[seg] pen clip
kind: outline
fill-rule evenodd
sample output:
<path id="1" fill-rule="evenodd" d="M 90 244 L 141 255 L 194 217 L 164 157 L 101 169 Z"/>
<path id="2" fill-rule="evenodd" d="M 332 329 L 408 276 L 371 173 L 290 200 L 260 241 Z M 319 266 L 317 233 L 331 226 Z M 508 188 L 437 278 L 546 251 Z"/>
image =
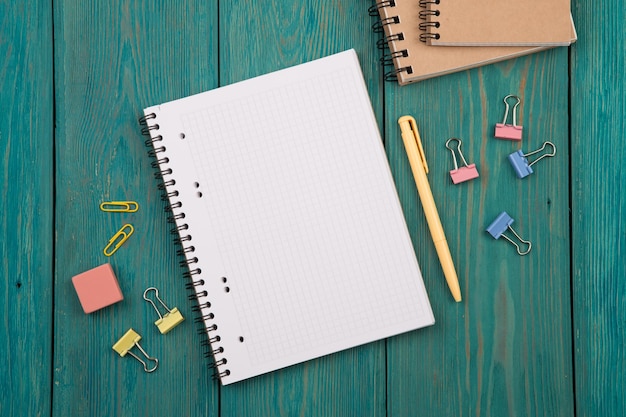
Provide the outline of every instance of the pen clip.
<path id="1" fill-rule="evenodd" d="M 425 173 L 428 174 L 429 171 L 424 151 L 419 133 L 417 127 L 415 120 L 412 116 L 407 120 L 410 126 L 417 145 L 419 156 L 423 164 Z"/>

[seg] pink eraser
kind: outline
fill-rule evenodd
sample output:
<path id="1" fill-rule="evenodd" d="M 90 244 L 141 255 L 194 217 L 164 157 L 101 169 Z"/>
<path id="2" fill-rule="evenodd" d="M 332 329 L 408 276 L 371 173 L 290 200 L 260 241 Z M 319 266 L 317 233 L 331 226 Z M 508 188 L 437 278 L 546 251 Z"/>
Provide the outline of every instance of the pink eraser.
<path id="1" fill-rule="evenodd" d="M 83 309 L 86 314 L 88 314 L 123 300 L 123 296 L 114 272 L 110 264 L 107 263 L 77 275 L 71 278 Z"/>
<path id="2" fill-rule="evenodd" d="M 495 126 L 495 131 L 494 136 L 497 138 L 515 140 L 522 140 L 522 132 L 523 126 L 517 126 L 497 123 Z"/>
<path id="3" fill-rule="evenodd" d="M 450 171 L 450 175 L 454 184 L 466 181 L 479 177 L 479 174 L 475 165 L 476 164 L 470 164 L 470 165 L 458 168 L 458 169 Z"/>

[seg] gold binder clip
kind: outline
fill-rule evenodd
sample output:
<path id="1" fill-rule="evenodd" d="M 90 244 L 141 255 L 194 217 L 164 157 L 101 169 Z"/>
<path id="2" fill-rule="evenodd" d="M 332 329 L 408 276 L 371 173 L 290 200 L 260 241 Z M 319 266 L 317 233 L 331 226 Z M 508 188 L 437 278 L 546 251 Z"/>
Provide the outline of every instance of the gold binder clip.
<path id="1" fill-rule="evenodd" d="M 111 347 L 123 358 L 127 353 L 140 362 L 143 366 L 145 372 L 150 373 L 156 370 L 158 366 L 158 359 L 149 356 L 138 343 L 141 339 L 141 336 L 131 328 Z M 149 369 L 146 362 L 132 352 L 131 349 L 136 346 L 139 349 L 146 359 L 154 362 L 154 366 Z"/>
<path id="2" fill-rule="evenodd" d="M 184 321 L 184 318 L 178 309 L 175 306 L 173 309 L 169 309 L 168 307 L 159 297 L 158 289 L 154 287 L 150 287 L 145 290 L 143 296 L 144 299 L 151 304 L 157 313 L 159 318 L 155 323 L 159 330 L 163 334 L 167 333 L 183 321 Z M 164 316 L 160 313 L 156 305 L 152 300 L 147 297 L 149 291 L 155 291 L 155 297 L 159 302 L 167 311 Z"/>
<path id="3" fill-rule="evenodd" d="M 129 224 L 125 224 L 109 241 L 107 245 L 103 251 L 104 255 L 108 257 L 112 256 L 127 239 L 133 234 L 134 230 L 133 226 Z M 109 249 L 113 246 L 112 250 Z"/>
<path id="4" fill-rule="evenodd" d="M 132 213 L 138 211 L 138 203 L 133 201 L 113 201 L 109 202 L 101 202 L 100 207 L 101 211 L 106 212 L 127 212 Z"/>

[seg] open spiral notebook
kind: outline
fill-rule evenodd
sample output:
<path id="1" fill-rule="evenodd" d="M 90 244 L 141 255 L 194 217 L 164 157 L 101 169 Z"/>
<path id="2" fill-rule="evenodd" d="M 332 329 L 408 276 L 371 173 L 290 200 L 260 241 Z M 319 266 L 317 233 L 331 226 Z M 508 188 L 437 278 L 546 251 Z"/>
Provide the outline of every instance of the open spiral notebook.
<path id="1" fill-rule="evenodd" d="M 199 311 L 214 356 L 216 372 L 224 385 L 328 354 L 433 324 L 434 320 L 357 57 L 351 50 L 189 97 L 145 109 L 142 123 L 162 178 L 177 241 L 190 269 L 186 274 L 197 298 Z"/>

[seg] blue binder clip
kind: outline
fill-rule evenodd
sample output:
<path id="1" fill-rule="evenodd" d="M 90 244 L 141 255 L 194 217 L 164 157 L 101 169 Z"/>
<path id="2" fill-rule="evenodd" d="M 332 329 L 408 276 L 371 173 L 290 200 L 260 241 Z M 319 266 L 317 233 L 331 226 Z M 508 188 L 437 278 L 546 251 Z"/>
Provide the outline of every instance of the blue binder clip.
<path id="1" fill-rule="evenodd" d="M 548 157 L 552 157 L 556 155 L 556 148 L 554 144 L 546 140 L 541 148 L 538 149 L 527 154 L 524 154 L 522 150 L 519 150 L 509 155 L 508 159 L 515 171 L 517 176 L 520 178 L 524 178 L 534 172 L 531 166 L 543 158 Z M 543 151 L 547 145 L 551 146 L 553 150 L 551 153 L 547 153 L 542 155 L 535 160 L 529 163 L 527 157 Z"/>
<path id="2" fill-rule="evenodd" d="M 516 247 L 518 254 L 522 256 L 528 254 L 531 250 L 532 246 L 531 242 L 523 239 L 511 228 L 511 225 L 515 220 L 504 211 L 499 214 L 497 218 L 488 226 L 486 230 L 494 239 L 499 239 L 501 236 L 511 243 Z M 513 240 L 503 233 L 508 230 L 510 230 L 520 242 L 528 246 L 527 251 L 522 251 L 519 245 Z"/>

